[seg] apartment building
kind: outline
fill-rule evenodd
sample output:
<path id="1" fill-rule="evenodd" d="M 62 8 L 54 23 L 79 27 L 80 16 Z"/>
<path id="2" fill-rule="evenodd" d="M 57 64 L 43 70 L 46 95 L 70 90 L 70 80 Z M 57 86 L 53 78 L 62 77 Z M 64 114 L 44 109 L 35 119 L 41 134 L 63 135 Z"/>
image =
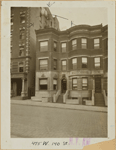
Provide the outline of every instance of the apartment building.
<path id="1" fill-rule="evenodd" d="M 108 48 L 107 44 L 108 42 L 108 26 L 104 26 L 100 25 L 91 26 L 87 25 L 80 25 L 72 27 L 64 31 L 59 31 L 55 29 L 51 28 L 47 29 L 35 30 L 36 34 L 36 63 L 35 96 L 31 99 L 36 101 L 53 102 L 73 104 L 103 106 L 107 106 L 107 88 L 108 54 L 107 56 Z"/>
<path id="2" fill-rule="evenodd" d="M 30 98 L 30 96 L 35 95 L 35 72 L 36 46 L 36 37 L 35 30 L 37 30 L 47 28 L 54 28 L 59 31 L 59 23 L 56 17 L 53 17 L 49 9 L 50 8 L 44 7 L 12 7 L 11 10 L 11 45 L 10 49 L 11 59 L 11 65 L 10 69 L 11 73 L 11 97 L 20 96 L 22 97 L 22 99 Z"/>

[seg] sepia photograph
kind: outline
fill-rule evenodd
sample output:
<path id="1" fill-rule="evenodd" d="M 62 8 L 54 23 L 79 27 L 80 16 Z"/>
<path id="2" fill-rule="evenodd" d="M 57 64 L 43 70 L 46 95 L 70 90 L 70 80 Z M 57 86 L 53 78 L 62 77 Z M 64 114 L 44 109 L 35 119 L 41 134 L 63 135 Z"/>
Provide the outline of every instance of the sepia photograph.
<path id="1" fill-rule="evenodd" d="M 84 138 L 83 146 L 91 144 L 91 138 L 108 138 L 108 123 L 109 105 L 109 84 L 111 77 L 109 74 L 109 67 L 108 63 L 109 59 L 109 32 L 108 7 L 70 7 L 56 6 L 57 1 L 46 2 L 46 5 L 26 6 L 27 5 L 17 6 L 13 5 L 9 7 L 9 24 L 8 26 L 10 30 L 9 35 L 9 63 L 9 107 L 10 111 L 9 138 L 13 139 L 42 138 L 68 138 L 68 144 L 71 145 L 72 139 L 75 138 L 77 143 L 78 138 Z"/>

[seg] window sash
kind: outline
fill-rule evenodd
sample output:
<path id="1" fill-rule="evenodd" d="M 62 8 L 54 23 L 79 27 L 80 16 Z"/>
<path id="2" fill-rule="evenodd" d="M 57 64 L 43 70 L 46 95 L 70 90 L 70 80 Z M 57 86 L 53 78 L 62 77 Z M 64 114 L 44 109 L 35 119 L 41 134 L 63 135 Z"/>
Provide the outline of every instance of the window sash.
<path id="1" fill-rule="evenodd" d="M 48 68 L 48 60 L 40 60 L 39 64 L 40 66 L 40 70 L 47 70 Z"/>
<path id="2" fill-rule="evenodd" d="M 56 85 L 57 85 L 57 79 L 53 79 L 53 84 Z"/>
<path id="3" fill-rule="evenodd" d="M 73 58 L 72 60 L 72 64 L 77 64 L 77 58 Z"/>
<path id="4" fill-rule="evenodd" d="M 40 47 L 48 46 L 48 41 L 43 41 L 41 42 L 40 43 Z"/>
<path id="5" fill-rule="evenodd" d="M 86 44 L 87 43 L 87 39 L 83 38 L 81 40 L 82 44 Z"/>
<path id="6" fill-rule="evenodd" d="M 62 43 L 62 48 L 66 48 L 66 43 Z"/>
<path id="7" fill-rule="evenodd" d="M 72 89 L 77 89 L 77 79 L 72 79 Z"/>
<path id="8" fill-rule="evenodd" d="M 77 44 L 77 40 L 75 39 L 73 40 L 72 41 L 72 46 Z"/>
<path id="9" fill-rule="evenodd" d="M 87 78 L 83 78 L 82 81 L 82 89 L 87 89 L 88 83 L 88 82 Z"/>

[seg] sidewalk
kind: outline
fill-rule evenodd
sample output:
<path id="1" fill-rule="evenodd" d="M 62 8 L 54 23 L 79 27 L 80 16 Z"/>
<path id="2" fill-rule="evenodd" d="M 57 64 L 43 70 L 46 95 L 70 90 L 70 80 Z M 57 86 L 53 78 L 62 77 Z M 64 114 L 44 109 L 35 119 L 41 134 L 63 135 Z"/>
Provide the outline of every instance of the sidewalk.
<path id="1" fill-rule="evenodd" d="M 53 103 L 46 103 L 34 101 L 30 100 L 32 99 L 26 100 L 16 100 L 12 99 L 14 100 L 11 99 L 11 104 L 28 105 L 26 106 L 35 106 L 50 107 L 56 108 L 67 109 L 81 110 L 90 111 L 103 112 L 107 113 L 107 107 L 102 107 L 92 106 L 78 105 L 71 105 L 67 104 Z"/>

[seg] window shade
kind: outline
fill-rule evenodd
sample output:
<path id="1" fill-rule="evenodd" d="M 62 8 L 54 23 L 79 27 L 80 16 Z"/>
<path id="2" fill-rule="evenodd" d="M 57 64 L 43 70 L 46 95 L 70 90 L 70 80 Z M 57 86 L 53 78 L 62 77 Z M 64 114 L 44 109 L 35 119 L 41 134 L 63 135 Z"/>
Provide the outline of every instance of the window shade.
<path id="1" fill-rule="evenodd" d="M 43 65 L 47 64 L 47 60 L 40 60 L 40 65 Z"/>
<path id="2" fill-rule="evenodd" d="M 77 79 L 73 79 L 73 84 L 77 84 Z"/>
<path id="3" fill-rule="evenodd" d="M 40 42 L 40 46 L 48 46 L 48 41 L 44 41 L 46 42 Z"/>
<path id="4" fill-rule="evenodd" d="M 77 58 L 73 58 L 75 59 L 72 59 L 72 63 L 75 64 L 73 63 L 77 63 Z"/>
<path id="5" fill-rule="evenodd" d="M 53 81 L 53 84 L 57 84 L 57 80 L 55 78 Z"/>
<path id="6" fill-rule="evenodd" d="M 97 44 L 95 43 L 99 43 L 99 39 L 94 39 L 94 43 Z"/>
<path id="7" fill-rule="evenodd" d="M 40 85 L 46 85 L 47 83 L 47 79 L 40 79 Z"/>

